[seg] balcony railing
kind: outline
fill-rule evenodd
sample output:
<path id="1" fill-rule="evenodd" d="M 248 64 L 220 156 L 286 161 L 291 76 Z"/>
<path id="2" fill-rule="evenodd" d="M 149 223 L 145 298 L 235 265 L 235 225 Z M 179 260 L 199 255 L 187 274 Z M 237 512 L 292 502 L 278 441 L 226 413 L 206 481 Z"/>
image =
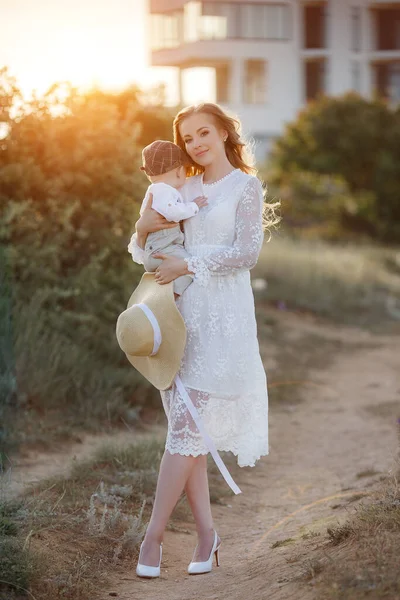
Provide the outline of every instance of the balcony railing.
<path id="1" fill-rule="evenodd" d="M 183 9 L 167 13 L 151 15 L 152 40 L 151 45 L 153 50 L 178 46 L 184 43 L 193 42 L 200 40 L 221 39 L 285 40 L 290 39 L 291 35 L 291 10 L 288 5 L 280 4 L 256 4 L 236 2 L 208 2 L 190 1 L 184 5 Z"/>

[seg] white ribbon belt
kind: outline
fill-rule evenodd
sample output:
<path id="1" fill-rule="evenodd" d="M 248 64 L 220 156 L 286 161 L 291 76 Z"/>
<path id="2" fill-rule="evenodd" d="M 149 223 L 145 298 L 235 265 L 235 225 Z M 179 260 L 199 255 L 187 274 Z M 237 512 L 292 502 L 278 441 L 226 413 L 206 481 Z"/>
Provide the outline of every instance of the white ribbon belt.
<path id="1" fill-rule="evenodd" d="M 204 440 L 205 444 L 209 450 L 223 477 L 235 494 L 243 493 L 234 481 L 222 460 L 218 452 L 212 439 L 207 432 L 193 403 L 185 388 L 179 375 L 177 374 L 174 380 L 176 387 L 183 399 L 194 421 Z M 153 349 L 151 356 L 157 353 L 161 343 L 162 339 L 161 331 L 157 320 L 154 314 L 146 304 L 141 303 L 137 304 L 144 312 L 148 318 L 153 328 L 154 334 L 154 342 Z"/>

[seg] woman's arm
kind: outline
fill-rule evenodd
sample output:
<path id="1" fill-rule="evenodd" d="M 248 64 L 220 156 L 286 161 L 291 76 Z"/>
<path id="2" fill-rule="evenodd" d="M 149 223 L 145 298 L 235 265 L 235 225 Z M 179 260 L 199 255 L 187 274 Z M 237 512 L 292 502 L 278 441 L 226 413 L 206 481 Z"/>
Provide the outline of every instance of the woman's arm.
<path id="1" fill-rule="evenodd" d="M 168 228 L 176 227 L 176 223 L 168 221 L 167 219 L 152 208 L 153 194 L 149 192 L 149 197 L 141 215 L 135 225 L 136 232 L 132 235 L 128 246 L 128 250 L 131 254 L 134 261 L 143 264 L 144 249 L 148 233 Z"/>
<path id="2" fill-rule="evenodd" d="M 148 234 L 139 233 L 135 226 L 136 232 L 132 237 L 131 240 L 132 242 L 132 238 L 136 240 L 137 245 L 142 249 L 144 249 L 147 237 Z"/>
<path id="3" fill-rule="evenodd" d="M 263 191 L 261 183 L 258 178 L 253 177 L 247 182 L 237 208 L 235 230 L 235 241 L 231 247 L 223 247 L 204 258 L 193 256 L 184 259 L 160 254 L 153 257 L 163 259 L 163 263 L 157 268 L 155 279 L 162 284 L 168 283 L 177 277 L 189 273 L 195 275 L 195 279 L 202 285 L 206 286 L 210 277 L 213 272 L 224 274 L 234 273 L 240 270 L 249 270 L 255 266 L 263 243 L 264 235 L 262 224 L 263 200 Z"/>
<path id="4" fill-rule="evenodd" d="M 253 177 L 247 182 L 237 208 L 235 231 L 235 241 L 231 247 L 224 247 L 203 258 L 194 256 L 184 259 L 188 266 L 188 270 L 193 273 L 201 285 L 207 285 L 210 276 L 214 273 L 227 274 L 236 272 L 240 270 L 249 270 L 255 266 L 261 249 L 264 237 L 262 222 L 263 204 L 264 200 L 261 182 L 257 177 Z"/>
<path id="5" fill-rule="evenodd" d="M 166 284 L 176 279 L 177 277 L 188 274 L 194 274 L 188 270 L 188 266 L 184 259 L 177 257 L 160 253 L 161 254 L 154 254 L 153 257 L 162 259 L 162 264 L 156 269 L 155 274 L 155 280 L 160 284 Z"/>
<path id="6" fill-rule="evenodd" d="M 131 237 L 127 248 L 132 257 L 132 260 L 140 264 L 144 264 L 144 257 L 145 253 L 143 248 L 144 248 L 146 238 L 140 240 L 140 244 L 139 246 L 138 234 L 134 233 Z"/>

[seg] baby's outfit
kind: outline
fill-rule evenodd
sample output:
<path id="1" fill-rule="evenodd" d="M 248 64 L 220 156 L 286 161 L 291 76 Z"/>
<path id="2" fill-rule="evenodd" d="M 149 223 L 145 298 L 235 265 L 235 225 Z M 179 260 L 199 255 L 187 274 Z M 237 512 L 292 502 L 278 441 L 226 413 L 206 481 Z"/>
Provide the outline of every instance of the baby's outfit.
<path id="1" fill-rule="evenodd" d="M 152 208 L 165 217 L 168 221 L 172 221 L 177 223 L 176 227 L 161 230 L 149 233 L 146 240 L 143 256 L 143 260 L 139 263 L 144 265 L 145 270 L 149 272 L 154 272 L 158 266 L 162 264 L 163 259 L 154 258 L 153 255 L 159 253 L 175 256 L 182 258 L 190 258 L 184 247 L 184 235 L 180 228 L 179 221 L 195 216 L 198 212 L 199 208 L 195 202 L 185 202 L 179 191 L 173 187 L 162 182 L 149 185 L 142 203 L 140 211 L 141 216 L 151 192 L 153 196 Z M 175 279 L 173 283 L 174 292 L 180 295 L 193 282 L 193 275 L 183 275 Z M 134 249 L 131 241 L 128 246 L 128 251 L 132 254 Z"/>

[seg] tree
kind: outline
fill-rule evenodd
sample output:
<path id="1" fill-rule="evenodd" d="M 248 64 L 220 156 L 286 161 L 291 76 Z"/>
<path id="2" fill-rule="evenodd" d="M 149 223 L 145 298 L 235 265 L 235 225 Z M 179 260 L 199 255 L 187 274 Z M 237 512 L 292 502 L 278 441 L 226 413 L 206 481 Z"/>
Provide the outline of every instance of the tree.
<path id="1" fill-rule="evenodd" d="M 147 383 L 132 370 L 118 346 L 115 334 L 115 322 L 144 270 L 131 260 L 127 247 L 148 181 L 140 170 L 142 142 L 165 135 L 171 114 L 158 105 L 145 107 L 141 103 L 144 95 L 134 87 L 116 94 L 94 89 L 84 95 L 68 84 L 56 83 L 42 96 L 25 101 L 6 69 L 0 71 L 0 95 L 1 121 L 6 125 L 0 143 L 0 250 L 1 264 L 0 281 L 7 281 L 7 302 L 0 302 L 0 328 L 5 333 L 0 340 L 0 351 L 6 372 L 0 373 L 2 398 L 18 406 L 30 407 L 43 413 L 48 409 L 62 412 L 62 422 L 67 418 L 77 423 L 123 418 L 128 419 L 129 403 L 145 402 Z M 142 392 L 136 397 L 134 389 Z"/>
<path id="2" fill-rule="evenodd" d="M 346 184 L 337 216 L 345 228 L 364 231 L 379 239 L 392 242 L 400 240 L 400 170 L 398 166 L 400 159 L 400 110 L 391 110 L 383 100 L 366 100 L 352 92 L 339 98 L 323 97 L 316 102 L 311 103 L 300 112 L 295 122 L 288 124 L 281 138 L 277 140 L 271 155 L 271 181 L 280 186 L 290 186 L 302 171 L 317 176 L 340 177 Z M 303 203 L 303 209 L 307 214 L 307 206 Z"/>

